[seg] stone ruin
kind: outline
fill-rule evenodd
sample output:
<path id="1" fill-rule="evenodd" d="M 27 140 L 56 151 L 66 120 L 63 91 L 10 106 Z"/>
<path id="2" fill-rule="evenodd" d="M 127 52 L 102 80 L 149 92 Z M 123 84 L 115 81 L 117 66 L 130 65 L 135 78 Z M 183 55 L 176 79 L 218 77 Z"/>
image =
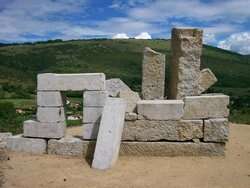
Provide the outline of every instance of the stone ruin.
<path id="1" fill-rule="evenodd" d="M 157 52 L 147 47 L 144 49 L 142 69 L 143 70 L 141 99 L 138 93 L 134 92 L 119 79 L 113 79 L 105 81 L 105 75 L 101 73 L 77 74 L 57 74 L 47 73 L 38 75 L 37 92 L 37 119 L 24 121 L 24 130 L 23 135 L 11 136 L 7 138 L 7 149 L 15 151 L 21 151 L 39 154 L 45 153 L 61 155 L 93 157 L 92 168 L 105 169 L 112 167 L 119 155 L 146 156 L 224 156 L 225 144 L 228 139 L 229 130 L 228 119 L 229 112 L 228 107 L 230 97 L 222 94 L 201 94 L 217 81 L 215 76 L 210 69 L 200 70 L 200 59 L 202 52 L 202 31 L 197 29 L 181 29 L 173 28 L 172 33 L 171 45 L 172 51 L 172 58 L 170 64 L 170 77 L 167 97 L 165 93 L 165 55 Z M 65 118 L 64 107 L 65 101 L 61 91 L 83 91 L 83 129 L 82 138 L 66 137 L 65 132 Z"/>

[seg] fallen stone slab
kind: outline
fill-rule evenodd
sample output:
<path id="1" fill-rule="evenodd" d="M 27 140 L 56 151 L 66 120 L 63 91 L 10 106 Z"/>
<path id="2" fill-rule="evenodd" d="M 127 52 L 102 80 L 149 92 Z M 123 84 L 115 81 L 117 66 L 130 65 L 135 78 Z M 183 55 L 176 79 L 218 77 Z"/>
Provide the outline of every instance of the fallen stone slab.
<path id="1" fill-rule="evenodd" d="M 108 96 L 113 97 L 117 97 L 120 91 L 126 90 L 127 91 L 131 91 L 131 90 L 123 81 L 118 78 L 114 78 L 106 80 L 106 89 L 108 93 Z"/>
<path id="2" fill-rule="evenodd" d="M 96 123 L 100 122 L 102 115 L 103 111 L 103 107 L 83 107 L 83 123 Z"/>
<path id="3" fill-rule="evenodd" d="M 37 106 L 44 107 L 60 107 L 64 106 L 64 98 L 62 94 L 60 93 L 62 92 L 56 91 L 38 91 L 37 94 Z"/>
<path id="4" fill-rule="evenodd" d="M 180 120 L 183 115 L 183 110 L 184 102 L 181 100 L 142 100 L 137 102 L 137 110 L 138 114 L 143 116 L 146 118 L 144 119 L 155 120 Z"/>
<path id="5" fill-rule="evenodd" d="M 224 118 L 219 118 L 217 119 L 212 119 L 204 120 L 204 141 L 207 142 L 224 142 L 228 141 L 229 133 L 229 124 L 228 119 Z"/>
<path id="6" fill-rule="evenodd" d="M 66 129 L 66 125 L 65 122 L 64 122 L 44 123 L 33 120 L 25 120 L 23 124 L 23 128 L 24 132 L 23 133 L 24 137 L 32 137 L 37 138 L 35 137 L 42 138 L 61 138 L 65 136 Z"/>
<path id="7" fill-rule="evenodd" d="M 49 123 L 52 122 L 52 123 L 57 122 L 64 122 L 66 121 L 64 107 L 38 107 L 36 116 L 38 121 L 46 123 L 49 122 Z"/>
<path id="8" fill-rule="evenodd" d="M 228 104 L 229 106 L 229 96 L 221 94 L 208 94 L 210 95 L 192 96 L 185 97 L 184 102 L 185 103 L 184 108 L 184 114 L 183 119 L 192 119 L 213 118 L 219 118 L 228 117 L 229 113 Z"/>
<path id="9" fill-rule="evenodd" d="M 139 120 L 135 121 L 126 121 L 124 127 L 122 138 L 122 140 L 137 141 L 164 141 L 162 140 L 171 141 L 186 141 L 194 139 L 203 138 L 203 121 L 201 120 L 186 120 L 174 121 L 170 120 L 166 121 L 158 121 L 142 120 Z"/>
<path id="10" fill-rule="evenodd" d="M 126 104 L 125 100 L 124 100 L 120 98 L 108 98 L 104 107 L 102 118 L 100 124 L 94 155 L 93 161 L 92 164 L 92 168 L 100 169 L 104 170 L 105 169 L 111 168 L 115 163 L 118 157 L 121 140 L 124 123 L 125 116 Z"/>
<path id="11" fill-rule="evenodd" d="M 31 138 L 26 138 L 21 135 L 14 135 L 16 136 L 12 136 L 7 139 L 7 149 L 11 151 L 20 152 L 25 152 L 35 154 L 42 154 L 46 153 L 47 143 L 45 139 Z"/>
<path id="12" fill-rule="evenodd" d="M 38 74 L 37 79 L 37 90 L 40 91 L 76 91 L 95 90 L 105 90 L 105 74 L 101 73 L 93 73 L 73 74 L 59 74 L 49 73 L 46 73 L 42 74 Z"/>
<path id="13" fill-rule="evenodd" d="M 118 95 L 119 97 L 124 99 L 126 101 L 127 105 L 126 112 L 132 112 L 136 111 L 136 108 L 137 102 L 141 100 L 141 99 L 138 93 L 133 91 L 125 90 L 121 90 L 123 91 L 120 91 Z"/>
<path id="14" fill-rule="evenodd" d="M 211 86 L 217 82 L 217 79 L 213 73 L 209 68 L 205 68 L 207 69 L 203 69 L 200 73 L 199 82 L 199 94 L 203 93 L 205 91 L 211 87 Z"/>
<path id="15" fill-rule="evenodd" d="M 160 53 L 153 50 L 148 47 L 145 47 L 144 51 L 142 69 L 142 95 L 143 99 L 147 100 L 158 99 L 164 99 L 165 83 L 165 55 Z"/>
<path id="16" fill-rule="evenodd" d="M 83 139 L 96 139 L 98 134 L 99 128 L 100 123 L 99 122 L 97 123 L 91 123 L 83 124 Z"/>
<path id="17" fill-rule="evenodd" d="M 6 142 L 7 138 L 12 136 L 12 133 L 10 132 L 0 132 L 0 142 Z"/>
<path id="18" fill-rule="evenodd" d="M 107 96 L 107 91 L 84 91 L 83 96 L 83 106 L 86 107 L 102 107 L 106 104 L 105 103 Z"/>

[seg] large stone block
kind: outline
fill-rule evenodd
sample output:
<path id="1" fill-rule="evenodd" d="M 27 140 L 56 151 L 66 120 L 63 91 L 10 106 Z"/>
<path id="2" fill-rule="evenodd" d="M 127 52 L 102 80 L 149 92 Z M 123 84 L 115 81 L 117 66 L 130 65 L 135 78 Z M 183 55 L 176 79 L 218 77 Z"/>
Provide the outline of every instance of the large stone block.
<path id="1" fill-rule="evenodd" d="M 184 102 L 185 103 L 184 108 L 184 114 L 183 118 L 186 119 L 192 119 L 211 118 L 219 118 L 228 117 L 229 113 L 229 109 L 227 107 L 229 104 L 229 96 L 228 96 L 221 94 L 209 94 L 211 95 L 193 96 L 185 97 Z"/>
<path id="2" fill-rule="evenodd" d="M 65 115 L 64 107 L 38 107 L 37 110 L 37 120 L 41 122 L 64 122 L 66 120 Z"/>
<path id="3" fill-rule="evenodd" d="M 64 100 L 62 96 L 61 92 L 57 91 L 38 91 L 37 94 L 37 106 L 44 107 L 60 107 L 64 105 Z"/>
<path id="4" fill-rule="evenodd" d="M 135 121 L 126 121 L 124 127 L 123 133 L 122 140 L 141 141 L 157 141 L 161 140 L 176 141 L 185 141 L 194 139 L 203 138 L 203 121 L 201 120 L 194 120 L 166 121 L 158 121 L 142 120 L 139 120 Z"/>
<path id="5" fill-rule="evenodd" d="M 85 91 L 83 95 L 83 106 L 92 107 L 102 107 L 106 104 L 105 103 L 107 96 L 107 91 Z"/>
<path id="6" fill-rule="evenodd" d="M 44 138 L 60 138 L 64 137 L 66 129 L 66 127 L 65 122 L 64 122 L 44 123 L 32 120 L 26 120 L 28 121 L 24 121 L 23 125 L 24 133 L 24 137 L 32 137 L 37 138 L 35 137 Z"/>
<path id="7" fill-rule="evenodd" d="M 45 139 L 31 138 L 25 138 L 21 136 L 23 135 L 14 135 L 16 136 L 9 137 L 7 140 L 7 149 L 12 151 L 21 152 L 25 152 L 35 154 L 41 154 L 46 153 L 47 143 Z"/>
<path id="8" fill-rule="evenodd" d="M 181 99 L 185 96 L 191 96 L 199 94 L 199 88 L 200 66 L 200 58 L 202 51 L 202 30 L 194 29 L 186 29 L 174 28 L 172 31 L 171 47 L 172 51 L 172 58 L 170 64 L 170 86 L 168 90 L 170 99 Z"/>
<path id="9" fill-rule="evenodd" d="M 147 119 L 152 120 L 179 120 L 183 115 L 183 110 L 184 102 L 181 100 L 142 100 L 137 102 L 137 110 L 138 114 L 143 116 Z"/>
<path id="10" fill-rule="evenodd" d="M 127 91 L 131 91 L 131 90 L 123 81 L 118 78 L 111 78 L 113 79 L 106 80 L 106 89 L 108 93 L 108 96 L 115 97 L 117 97 L 120 91 L 126 90 Z"/>
<path id="11" fill-rule="evenodd" d="M 229 133 L 229 126 L 228 119 L 224 118 L 219 118 L 217 119 L 212 119 L 204 120 L 204 141 L 209 142 L 224 142 L 228 141 Z"/>
<path id="12" fill-rule="evenodd" d="M 112 167 L 116 161 L 118 157 L 121 140 L 124 123 L 125 116 L 126 104 L 125 100 L 118 98 L 108 98 L 104 107 L 103 114 L 100 125 L 96 144 L 92 166 L 93 168 L 102 169 L 107 169 Z"/>
<path id="13" fill-rule="evenodd" d="M 42 74 L 38 74 L 37 81 L 37 90 L 40 91 L 71 91 L 96 90 L 105 90 L 105 75 L 102 73 L 94 73 L 74 74 L 59 74 L 49 73 L 46 73 Z"/>
<path id="14" fill-rule="evenodd" d="M 134 112 L 136 109 L 137 102 L 141 100 L 141 99 L 138 93 L 133 91 L 125 90 L 119 92 L 119 97 L 124 99 L 127 103 L 126 113 L 127 112 Z"/>
<path id="15" fill-rule="evenodd" d="M 66 137 L 59 140 L 54 139 L 50 139 L 48 142 L 48 154 L 60 155 L 67 156 L 83 156 L 83 148 L 84 146 L 83 141 L 78 138 L 70 137 Z"/>
<path id="16" fill-rule="evenodd" d="M 99 125 L 100 123 L 98 122 L 96 123 L 91 123 L 83 124 L 83 139 L 96 139 L 98 134 L 99 129 Z"/>
<path id="17" fill-rule="evenodd" d="M 0 142 L 6 142 L 7 138 L 12 136 L 12 133 L 10 132 L 0 132 Z"/>
<path id="18" fill-rule="evenodd" d="M 209 88 L 218 81 L 217 80 L 217 79 L 213 73 L 209 68 L 205 68 L 207 69 L 203 69 L 200 73 L 199 82 L 199 94 L 200 94 L 205 91 Z"/>
<path id="19" fill-rule="evenodd" d="M 103 110 L 103 107 L 83 107 L 83 123 L 95 123 L 100 122 Z"/>
<path id="20" fill-rule="evenodd" d="M 165 84 L 165 55 L 160 53 L 153 50 L 148 47 L 147 46 L 144 50 L 143 62 L 142 71 L 143 76 L 142 77 L 142 93 L 143 99 L 147 100 L 156 99 L 162 99 L 164 98 Z"/>

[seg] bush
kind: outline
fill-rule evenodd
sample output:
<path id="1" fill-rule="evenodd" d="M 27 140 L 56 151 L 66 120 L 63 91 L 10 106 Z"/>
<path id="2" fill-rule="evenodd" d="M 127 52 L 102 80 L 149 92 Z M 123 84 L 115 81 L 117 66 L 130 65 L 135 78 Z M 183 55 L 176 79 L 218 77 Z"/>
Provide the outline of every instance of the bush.
<path id="1" fill-rule="evenodd" d="M 15 108 L 13 103 L 9 102 L 0 102 L 0 119 L 3 120 L 7 120 L 12 119 L 16 117 L 16 113 Z"/>

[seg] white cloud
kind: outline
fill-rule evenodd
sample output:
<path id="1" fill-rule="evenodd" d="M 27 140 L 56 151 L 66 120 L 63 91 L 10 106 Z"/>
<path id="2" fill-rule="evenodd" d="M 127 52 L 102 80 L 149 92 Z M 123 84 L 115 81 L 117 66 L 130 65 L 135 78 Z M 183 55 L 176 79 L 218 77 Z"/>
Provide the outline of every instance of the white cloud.
<path id="1" fill-rule="evenodd" d="M 250 54 L 250 32 L 243 32 L 239 33 L 236 33 L 231 35 L 227 38 L 226 39 L 221 41 L 218 43 L 218 47 L 221 48 L 228 50 L 236 51 L 242 54 Z"/>
<path id="2" fill-rule="evenodd" d="M 119 33 L 115 35 L 111 38 L 114 39 L 129 39 L 129 36 L 125 33 Z"/>
<path id="3" fill-rule="evenodd" d="M 138 35 L 134 37 L 136 38 L 134 39 L 152 39 L 151 35 L 147 32 L 143 32 Z"/>

